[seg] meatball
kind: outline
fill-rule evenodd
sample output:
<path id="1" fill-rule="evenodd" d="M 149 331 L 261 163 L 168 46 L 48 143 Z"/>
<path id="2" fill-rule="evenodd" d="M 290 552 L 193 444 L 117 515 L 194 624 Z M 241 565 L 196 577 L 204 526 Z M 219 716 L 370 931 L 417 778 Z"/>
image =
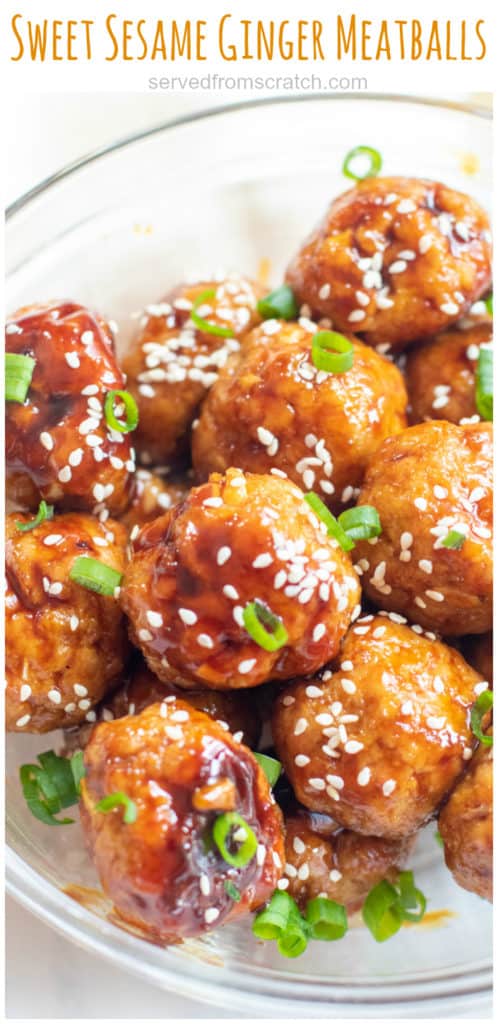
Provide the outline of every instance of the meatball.
<path id="1" fill-rule="evenodd" d="M 474 417 L 479 418 L 475 400 L 477 363 L 481 346 L 488 346 L 492 338 L 492 328 L 490 324 L 483 323 L 467 329 L 448 331 L 408 353 L 406 367 L 406 378 L 411 407 L 411 419 L 413 423 L 443 419 L 456 424 Z"/>
<path id="2" fill-rule="evenodd" d="M 108 392 L 125 389 L 125 380 L 116 363 L 111 330 L 103 320 L 81 305 L 67 301 L 23 308 L 10 318 L 6 327 L 6 352 L 31 356 L 36 362 L 26 401 L 22 404 L 11 401 L 6 405 L 6 458 L 8 495 L 17 503 L 32 509 L 37 507 L 40 497 L 64 510 L 106 511 L 115 516 L 123 512 L 128 505 L 135 466 L 129 433 L 124 433 L 109 426 L 104 415 L 104 400 Z"/>
<path id="3" fill-rule="evenodd" d="M 359 835 L 349 830 L 340 829 L 331 818 L 301 809 L 285 819 L 285 874 L 288 880 L 287 890 L 304 912 L 308 901 L 319 896 L 324 896 L 345 906 L 347 912 L 352 914 L 361 908 L 370 890 L 384 879 L 394 883 L 397 879 L 399 870 L 403 868 L 413 845 L 413 837 L 394 840 Z"/>
<path id="4" fill-rule="evenodd" d="M 145 469 L 140 469 L 136 472 L 130 507 L 120 519 L 133 537 L 142 526 L 163 515 L 165 511 L 181 501 L 190 488 L 190 482 L 188 477 L 165 478 Z"/>
<path id="5" fill-rule="evenodd" d="M 466 659 L 483 678 L 492 686 L 493 680 L 493 632 L 465 638 L 464 643 L 464 654 Z"/>
<path id="6" fill-rule="evenodd" d="M 487 289 L 491 280 L 491 243 L 488 216 L 474 200 L 437 182 L 406 178 L 368 178 L 334 200 L 322 221 L 291 262 L 286 277 L 299 302 L 307 305 L 315 316 L 331 318 L 335 330 L 356 330 L 369 344 L 401 349 L 408 344 L 441 331 L 460 318 Z"/>
<path id="7" fill-rule="evenodd" d="M 474 746 L 469 714 L 480 687 L 480 678 L 456 650 L 429 639 L 384 615 L 360 618 L 346 636 L 335 672 L 327 670 L 320 679 L 298 681 L 281 693 L 276 700 L 273 721 L 274 743 L 298 799 L 308 809 L 331 815 L 337 823 L 358 833 L 392 839 L 404 838 L 425 824 L 433 815 L 459 775 Z"/>
<path id="8" fill-rule="evenodd" d="M 444 846 L 445 860 L 458 885 L 492 902 L 493 866 L 493 760 L 492 747 L 480 744 L 470 763 L 467 771 L 453 791 L 439 818 L 439 828 Z"/>
<path id="9" fill-rule="evenodd" d="M 138 715 L 100 724 L 94 730 L 84 756 L 86 774 L 82 784 L 81 817 L 86 838 L 104 889 L 123 918 L 147 931 L 151 938 L 172 941 L 199 934 L 259 906 L 269 898 L 282 872 L 283 842 L 281 814 L 273 798 L 265 774 L 249 751 L 207 715 L 174 698 L 150 706 Z M 121 806 L 103 814 L 94 805 L 113 793 L 125 794 L 136 808 L 136 821 L 126 824 Z M 225 847 L 231 860 L 223 857 L 214 839 L 213 826 L 222 815 L 229 815 Z M 244 823 L 252 830 L 258 849 L 244 851 Z M 230 863 L 241 856 L 241 865 Z"/>
<path id="10" fill-rule="evenodd" d="M 231 732 L 236 740 L 244 743 L 251 748 L 256 748 L 261 732 L 261 717 L 253 699 L 245 692 L 216 691 L 204 689 L 200 690 L 182 691 L 181 696 L 188 704 L 208 714 Z M 163 683 L 140 661 L 123 685 L 103 701 L 96 710 L 97 721 L 109 721 L 129 715 L 136 715 L 150 705 L 172 696 L 178 696 L 178 692 L 171 684 Z M 66 752 L 85 748 L 93 726 L 85 723 L 75 730 L 66 733 L 65 740 Z"/>
<path id="11" fill-rule="evenodd" d="M 406 425 L 405 413 L 407 398 L 401 373 L 393 364 L 352 337 L 354 360 L 351 369 L 339 374 L 317 370 L 312 361 L 312 338 L 319 328 L 302 318 L 299 324 L 268 321 L 249 335 L 240 353 L 231 360 L 212 389 L 205 403 L 193 439 L 193 462 L 199 477 L 204 478 L 212 471 L 223 471 L 233 464 L 251 472 L 269 472 L 273 468 L 285 473 L 306 491 L 314 489 L 332 509 L 337 510 L 350 502 L 355 490 L 361 483 L 368 461 L 385 438 L 402 430 Z"/>
<path id="12" fill-rule="evenodd" d="M 168 295 L 165 301 L 147 308 L 137 336 L 123 362 L 130 389 L 139 406 L 140 416 L 136 439 L 137 450 L 144 464 L 182 461 L 188 453 L 191 427 L 203 400 L 230 354 L 238 350 L 240 338 L 260 319 L 256 309 L 259 292 L 258 286 L 243 277 L 233 275 L 228 278 L 181 285 Z M 206 298 L 197 310 L 197 315 L 216 327 L 216 331 L 201 330 L 191 319 L 192 305 L 205 293 Z"/>
<path id="13" fill-rule="evenodd" d="M 362 541 L 357 544 L 355 554 L 365 593 L 378 606 L 407 615 L 409 619 L 448 636 L 487 632 L 492 627 L 492 425 L 487 423 L 458 425 L 434 421 L 412 427 L 386 441 L 370 462 L 358 502 L 376 507 L 382 526 L 382 534 L 372 541 Z"/>
<path id="14" fill-rule="evenodd" d="M 131 640 L 140 647 L 152 671 L 163 681 L 190 688 L 235 689 L 314 672 L 335 655 L 359 599 L 359 584 L 349 559 L 308 506 L 300 490 L 284 478 L 246 474 L 231 468 L 224 477 L 214 473 L 208 483 L 191 490 L 184 502 L 140 532 L 121 589 L 121 604 L 131 623 Z M 245 627 L 244 612 L 249 604 L 256 620 L 251 635 Z M 264 647 L 252 637 L 259 629 Z"/>
<path id="15" fill-rule="evenodd" d="M 70 572 L 76 558 L 84 555 L 96 559 L 120 573 L 124 572 L 126 532 L 120 524 L 108 519 L 105 525 L 86 513 L 70 513 L 59 515 L 26 532 L 20 531 L 16 524 L 30 522 L 28 515 L 13 513 L 6 520 L 6 714 L 8 730 L 41 733 L 85 721 L 95 721 L 93 706 L 99 702 L 123 670 L 128 648 L 123 616 L 116 600 L 91 591 L 70 579 Z"/>

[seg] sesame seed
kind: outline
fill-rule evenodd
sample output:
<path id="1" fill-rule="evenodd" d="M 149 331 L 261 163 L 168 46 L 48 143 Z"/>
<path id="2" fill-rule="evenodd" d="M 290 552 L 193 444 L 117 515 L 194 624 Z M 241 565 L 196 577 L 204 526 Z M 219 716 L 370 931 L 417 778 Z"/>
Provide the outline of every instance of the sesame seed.
<path id="1" fill-rule="evenodd" d="M 318 642 L 322 639 L 326 632 L 325 624 L 319 623 L 314 629 L 312 636 L 314 642 Z"/>
<path id="2" fill-rule="evenodd" d="M 440 311 L 449 316 L 453 316 L 459 314 L 459 307 L 456 303 L 449 301 L 441 304 L 440 307 Z"/>
<path id="3" fill-rule="evenodd" d="M 45 449 L 49 451 L 53 450 L 54 446 L 54 440 L 48 432 L 45 431 L 40 434 L 40 441 L 42 445 Z"/>
<path id="4" fill-rule="evenodd" d="M 147 610 L 146 615 L 147 620 L 152 627 L 157 628 L 161 627 L 163 624 L 163 618 L 161 614 L 157 612 L 151 610 Z"/>
<path id="5" fill-rule="evenodd" d="M 383 783 L 382 787 L 383 795 L 387 797 L 393 792 L 396 787 L 396 780 L 390 779 Z"/>
<path id="6" fill-rule="evenodd" d="M 197 643 L 201 646 L 205 648 L 212 649 L 214 645 L 213 639 L 209 635 L 205 633 L 201 633 L 197 638 Z"/>
<path id="7" fill-rule="evenodd" d="M 427 725 L 431 728 L 435 730 L 440 730 L 446 725 L 446 720 L 444 716 L 439 717 L 435 716 L 429 716 L 427 719 Z"/>
<path id="8" fill-rule="evenodd" d="M 53 703 L 57 705 L 61 703 L 61 693 L 57 690 L 53 689 L 48 692 L 47 696 L 49 700 Z"/>
<path id="9" fill-rule="evenodd" d="M 63 536 L 60 534 L 49 534 L 44 537 L 43 540 L 44 545 L 49 546 L 53 546 L 59 544 L 63 540 Z"/>
<path id="10" fill-rule="evenodd" d="M 232 585 L 228 584 L 223 587 L 223 594 L 230 599 L 235 600 L 239 599 L 239 595 L 236 589 Z"/>
<path id="11" fill-rule="evenodd" d="M 205 873 L 200 875 L 199 883 L 200 889 L 202 894 L 206 896 L 210 894 L 211 888 L 209 878 Z"/>
<path id="12" fill-rule="evenodd" d="M 148 629 L 143 629 L 143 628 L 138 631 L 138 638 L 143 642 L 149 642 L 153 639 L 152 635 Z"/>
<path id="13" fill-rule="evenodd" d="M 290 883 L 289 884 L 289 879 L 285 878 L 281 878 L 277 883 L 277 888 L 282 891 L 287 889 Z"/>
<path id="14" fill-rule="evenodd" d="M 415 203 L 409 199 L 401 199 L 397 207 L 397 212 L 401 214 L 415 212 L 417 208 Z"/>
<path id="15" fill-rule="evenodd" d="M 304 853 L 306 848 L 304 842 L 296 835 L 293 840 L 293 848 L 295 852 L 299 855 Z"/>
<path id="16" fill-rule="evenodd" d="M 489 688 L 489 686 L 488 682 L 484 681 L 482 681 L 474 686 L 474 693 L 478 696 Z"/>
<path id="17" fill-rule="evenodd" d="M 319 288 L 318 295 L 320 299 L 324 300 L 328 298 L 330 294 L 331 288 L 330 284 L 326 283 Z"/>
<path id="18" fill-rule="evenodd" d="M 303 733 L 308 727 L 308 723 L 306 719 L 300 717 L 296 723 L 294 731 L 294 735 L 299 735 Z"/>
<path id="19" fill-rule="evenodd" d="M 70 482 L 72 475 L 70 466 L 64 466 L 58 473 L 58 480 L 63 483 Z"/>
<path id="20" fill-rule="evenodd" d="M 407 268 L 407 262 L 404 260 L 396 260 L 389 266 L 388 270 L 390 274 L 398 274 L 404 272 Z"/>
<path id="21" fill-rule="evenodd" d="M 261 867 L 265 863 L 266 855 L 266 847 L 262 844 L 258 844 L 256 852 L 256 859 L 257 865 Z"/>
<path id="22" fill-rule="evenodd" d="M 308 685 L 305 690 L 306 696 L 313 699 L 314 698 L 323 696 L 323 691 L 317 687 L 313 685 Z"/>
<path id="23" fill-rule="evenodd" d="M 69 352 L 65 354 L 65 360 L 70 368 L 78 369 L 80 366 L 80 361 L 78 356 L 76 352 Z"/>
<path id="24" fill-rule="evenodd" d="M 77 467 L 82 461 L 84 453 L 81 448 L 77 448 L 70 453 L 68 457 L 68 461 L 69 465 L 73 467 Z"/>
<path id="25" fill-rule="evenodd" d="M 81 341 L 83 345 L 91 344 L 94 340 L 94 335 L 92 330 L 87 330 L 81 333 Z"/>
<path id="26" fill-rule="evenodd" d="M 183 608 L 178 609 L 178 614 L 182 621 L 187 625 L 194 625 L 198 621 L 198 617 L 196 613 L 189 609 Z"/>
<path id="27" fill-rule="evenodd" d="M 210 507 L 215 508 L 223 506 L 223 501 L 221 497 L 211 497 L 213 498 L 208 498 L 204 500 L 203 505 L 206 507 Z"/>
<path id="28" fill-rule="evenodd" d="M 300 767 L 304 767 L 310 763 L 310 759 L 307 755 L 301 754 L 297 754 L 294 759 L 296 766 Z"/>
<path id="29" fill-rule="evenodd" d="M 444 602 L 445 598 L 441 592 L 433 590 L 426 590 L 425 595 L 430 599 L 437 602 Z"/>
<path id="30" fill-rule="evenodd" d="M 246 659 L 242 661 L 238 664 L 238 671 L 244 675 L 249 673 L 253 669 L 256 664 L 256 658 Z"/>
<path id="31" fill-rule="evenodd" d="M 268 553 L 264 553 L 257 556 L 253 561 L 252 566 L 257 569 L 260 568 L 265 568 L 272 564 L 273 560 L 272 556 Z"/>
<path id="32" fill-rule="evenodd" d="M 287 707 L 292 705 L 296 702 L 294 697 L 290 695 L 287 695 L 283 697 L 282 701 L 283 705 Z"/>
<path id="33" fill-rule="evenodd" d="M 320 778 L 313 777 L 308 780 L 310 785 L 313 789 L 317 791 L 321 791 L 325 789 L 326 785 L 324 780 Z"/>
<path id="34" fill-rule="evenodd" d="M 371 776 L 371 771 L 369 767 L 363 767 L 357 776 L 357 782 L 359 786 L 366 786 L 370 782 Z"/>
<path id="35" fill-rule="evenodd" d="M 204 915 L 205 923 L 209 924 L 213 923 L 219 916 L 219 910 L 215 907 L 210 907 L 205 910 Z"/>
<path id="36" fill-rule="evenodd" d="M 332 883 L 338 883 L 342 878 L 343 877 L 341 872 L 340 871 L 336 869 L 332 869 L 329 873 L 329 878 Z"/>
<path id="37" fill-rule="evenodd" d="M 428 504 L 426 499 L 421 497 L 417 497 L 416 499 L 415 497 L 414 503 L 415 507 L 421 511 L 425 511 L 427 510 L 427 506 Z"/>
<path id="38" fill-rule="evenodd" d="M 76 695 L 82 697 L 86 697 L 88 693 L 87 687 L 81 684 L 74 684 L 73 688 Z"/>
<path id="39" fill-rule="evenodd" d="M 433 489 L 434 496 L 438 499 L 445 499 L 448 495 L 448 490 L 440 485 L 435 485 Z"/>
<path id="40" fill-rule="evenodd" d="M 22 728 L 28 724 L 32 716 L 28 713 L 19 718 L 16 722 L 16 727 L 21 728 Z"/>
<path id="41" fill-rule="evenodd" d="M 308 879 L 310 873 L 309 869 L 309 865 L 306 863 L 299 867 L 297 874 L 298 880 L 304 881 Z"/>
<path id="42" fill-rule="evenodd" d="M 28 700 L 32 693 L 32 689 L 30 685 L 24 682 L 20 689 L 20 698 L 21 702 Z"/>
<path id="43" fill-rule="evenodd" d="M 346 753 L 353 755 L 358 753 L 364 748 L 364 744 L 358 741 L 354 740 L 348 740 L 345 744 L 344 749 Z"/>
<path id="44" fill-rule="evenodd" d="M 411 547 L 413 543 L 413 534 L 406 531 L 401 534 L 400 541 L 400 545 L 402 549 L 407 549 Z"/>
<path id="45" fill-rule="evenodd" d="M 431 560 L 425 559 L 421 559 L 418 563 L 419 568 L 426 574 L 431 574 L 433 570 L 433 564 Z"/>
<path id="46" fill-rule="evenodd" d="M 231 556 L 232 552 L 231 548 L 227 546 L 221 546 L 218 551 L 216 558 L 218 566 L 221 566 L 227 562 Z"/>

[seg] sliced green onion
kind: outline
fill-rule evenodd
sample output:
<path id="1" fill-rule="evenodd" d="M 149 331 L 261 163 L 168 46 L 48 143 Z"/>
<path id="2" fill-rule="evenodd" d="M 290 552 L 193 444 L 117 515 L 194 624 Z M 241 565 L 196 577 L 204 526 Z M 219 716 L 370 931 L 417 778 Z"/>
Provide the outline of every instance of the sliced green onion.
<path id="1" fill-rule="evenodd" d="M 287 284 L 284 284 L 268 294 L 258 301 L 257 306 L 257 311 L 263 319 L 274 319 L 293 320 L 298 316 L 299 308 L 296 299 L 292 290 Z"/>
<path id="2" fill-rule="evenodd" d="M 381 942 L 386 941 L 400 929 L 403 921 L 403 917 L 399 903 L 399 896 L 395 888 L 384 880 L 379 883 L 369 892 L 362 909 L 363 919 L 376 941 Z"/>
<path id="3" fill-rule="evenodd" d="M 308 938 L 308 929 L 306 921 L 303 919 L 295 902 L 286 892 L 276 889 L 273 894 L 267 907 L 256 916 L 253 922 L 253 933 L 256 937 L 267 941 L 275 940 L 280 953 L 289 958 L 294 958 L 302 953 L 306 949 Z"/>
<path id="4" fill-rule="evenodd" d="M 347 931 L 348 925 L 346 912 L 344 906 L 326 897 L 317 897 L 308 902 L 306 910 L 306 920 L 310 928 L 311 938 L 326 941 L 334 941 L 343 937 Z"/>
<path id="5" fill-rule="evenodd" d="M 472 706 L 470 719 L 472 732 L 481 743 L 486 746 L 493 746 L 493 736 L 485 734 L 482 729 L 482 722 L 484 717 L 493 708 L 493 692 L 490 690 L 485 690 L 480 694 L 478 698 Z"/>
<path id="6" fill-rule="evenodd" d="M 492 350 L 481 347 L 479 353 L 476 374 L 475 400 L 477 409 L 483 420 L 488 421 L 493 421 L 493 354 Z"/>
<path id="7" fill-rule="evenodd" d="M 56 755 L 54 751 L 48 751 L 38 755 L 38 764 L 23 764 L 20 769 L 20 779 L 25 799 L 31 813 L 39 820 L 49 825 L 64 825 L 73 823 L 73 818 L 58 818 L 54 816 L 63 809 L 77 804 L 79 797 L 79 784 L 84 774 L 82 763 L 82 752 L 78 752 L 70 759 Z"/>
<path id="8" fill-rule="evenodd" d="M 451 529 L 441 544 L 448 549 L 460 550 L 462 547 L 466 539 L 466 535 L 456 530 Z"/>
<path id="9" fill-rule="evenodd" d="M 135 430 L 138 424 L 139 416 L 138 408 L 134 398 L 127 390 L 112 390 L 107 393 L 104 404 L 104 412 L 107 424 L 112 429 L 121 433 L 127 433 Z M 126 415 L 126 419 L 124 422 L 116 417 L 114 410 L 114 404 L 117 398 L 123 403 Z"/>
<path id="10" fill-rule="evenodd" d="M 288 640 L 288 634 L 281 619 L 272 613 L 270 609 L 263 603 L 257 599 L 246 605 L 243 611 L 243 620 L 245 628 L 255 643 L 266 651 L 273 652 L 285 646 Z"/>
<path id="11" fill-rule="evenodd" d="M 88 556 L 81 556 L 76 558 L 71 569 L 69 576 L 71 580 L 99 594 L 107 596 L 113 596 L 117 587 L 119 587 L 122 579 L 122 574 L 98 560 Z"/>
<path id="12" fill-rule="evenodd" d="M 16 528 L 21 532 L 27 532 L 32 530 L 44 522 L 53 518 L 54 511 L 54 507 L 46 504 L 46 503 L 43 499 L 39 505 L 38 511 L 34 519 L 27 523 L 16 522 Z"/>
<path id="13" fill-rule="evenodd" d="M 436 831 L 434 835 L 435 841 L 437 842 L 440 847 L 444 848 L 444 843 L 441 835 L 439 831 Z"/>
<path id="14" fill-rule="evenodd" d="M 328 534 L 338 542 L 344 551 L 350 551 L 355 547 L 354 542 L 350 539 L 341 526 L 339 522 L 333 515 L 318 495 L 313 492 L 309 492 L 304 495 L 306 501 L 313 511 L 326 525 Z"/>
<path id="15" fill-rule="evenodd" d="M 267 755 L 256 752 L 255 751 L 254 756 L 265 773 L 270 786 L 273 787 L 277 782 L 282 770 L 281 762 L 274 758 Z"/>
<path id="16" fill-rule="evenodd" d="M 241 899 L 241 894 L 240 892 L 231 880 L 224 880 L 224 887 L 227 894 L 234 902 L 239 902 Z"/>
<path id="17" fill-rule="evenodd" d="M 382 532 L 382 528 L 379 516 L 377 511 L 374 507 L 367 505 L 353 507 L 346 510 L 339 515 L 338 522 L 351 541 L 366 540 L 379 536 Z"/>
<path id="18" fill-rule="evenodd" d="M 327 372 L 339 374 L 347 371 L 352 367 L 354 359 L 354 350 L 352 342 L 342 334 L 332 331 L 326 330 L 317 332 L 312 339 L 312 361 L 316 368 Z"/>
<path id="19" fill-rule="evenodd" d="M 123 816 L 123 822 L 127 824 L 133 824 L 137 818 L 137 808 L 135 803 L 128 795 L 121 791 L 117 791 L 108 795 L 95 804 L 95 810 L 102 813 L 106 813 L 122 805 L 125 809 Z"/>
<path id="20" fill-rule="evenodd" d="M 6 401 L 12 401 L 23 404 L 26 399 L 31 382 L 36 361 L 35 359 L 29 356 L 15 353 L 6 353 L 5 358 L 5 397 Z"/>
<path id="21" fill-rule="evenodd" d="M 404 919 L 413 922 L 417 922 L 421 921 L 425 913 L 426 907 L 426 899 L 423 893 L 414 884 L 413 871 L 401 871 L 398 878 L 398 882 L 400 898 L 400 904 L 403 910 L 404 915 Z"/>
<path id="22" fill-rule="evenodd" d="M 255 833 L 242 816 L 236 812 L 227 812 L 220 815 L 215 819 L 212 832 L 213 839 L 223 859 L 233 867 L 244 867 L 253 859 L 258 845 Z M 228 840 L 232 848 L 235 844 L 237 848 L 235 853 L 227 844 Z"/>
<path id="23" fill-rule="evenodd" d="M 233 337 L 233 328 L 224 327 L 206 320 L 198 315 L 197 311 L 202 305 L 215 297 L 216 293 L 216 288 L 204 290 L 196 299 L 193 304 L 190 317 L 197 328 L 202 332 L 222 337 Z"/>
<path id="24" fill-rule="evenodd" d="M 348 152 L 344 160 L 342 167 L 342 173 L 347 177 L 355 181 L 361 181 L 378 175 L 382 167 L 382 158 L 380 153 L 375 149 L 371 147 L 362 145 L 358 145 Z M 363 174 L 355 173 L 351 166 L 357 158 L 364 158 L 368 158 L 368 166 Z"/>
<path id="25" fill-rule="evenodd" d="M 426 908 L 426 899 L 424 895 L 414 884 L 413 871 L 401 871 L 398 876 L 397 887 L 384 880 L 379 883 L 369 892 L 362 909 L 363 919 L 376 941 L 381 942 L 385 941 L 398 932 L 404 921 L 415 922 L 421 921 L 424 916 Z"/>
<path id="26" fill-rule="evenodd" d="M 493 293 L 492 293 L 484 300 L 486 308 L 487 311 L 490 316 L 493 316 Z"/>

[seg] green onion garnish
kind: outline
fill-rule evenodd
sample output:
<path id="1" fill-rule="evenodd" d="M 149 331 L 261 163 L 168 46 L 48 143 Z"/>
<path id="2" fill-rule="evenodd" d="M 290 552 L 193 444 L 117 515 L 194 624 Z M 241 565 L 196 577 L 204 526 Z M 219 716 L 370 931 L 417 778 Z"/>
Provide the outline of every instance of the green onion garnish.
<path id="1" fill-rule="evenodd" d="M 128 795 L 121 791 L 117 791 L 108 795 L 95 804 L 95 810 L 102 813 L 106 813 L 122 805 L 125 809 L 123 816 L 123 822 L 127 824 L 133 824 L 137 818 L 137 808 L 135 803 Z"/>
<path id="2" fill-rule="evenodd" d="M 138 424 L 139 417 L 138 408 L 134 398 L 128 391 L 122 390 L 112 390 L 107 393 L 104 404 L 104 411 L 107 424 L 112 429 L 121 433 L 127 433 L 135 430 Z M 126 415 L 126 419 L 124 422 L 116 417 L 114 410 L 114 404 L 117 398 L 123 403 Z"/>
<path id="3" fill-rule="evenodd" d="M 342 528 L 340 524 L 317 494 L 313 492 L 309 492 L 304 495 L 306 501 L 313 511 L 326 525 L 328 534 L 338 542 L 344 551 L 350 551 L 355 547 L 354 542 L 350 539 Z"/>
<path id="4" fill-rule="evenodd" d="M 70 759 L 58 756 L 54 751 L 48 751 L 37 756 L 39 764 L 23 764 L 20 769 L 20 779 L 25 799 L 31 813 L 39 820 L 49 825 L 64 825 L 73 823 L 73 818 L 58 818 L 54 816 L 63 809 L 78 804 L 81 779 L 84 775 L 83 752 L 78 752 Z"/>
<path id="5" fill-rule="evenodd" d="M 347 931 L 348 925 L 346 912 L 344 906 L 326 897 L 317 897 L 308 902 L 306 910 L 306 920 L 309 926 L 312 938 L 324 941 L 334 941 L 343 937 Z"/>
<path id="6" fill-rule="evenodd" d="M 23 404 L 26 399 L 31 382 L 36 361 L 35 359 L 29 356 L 15 353 L 6 353 L 5 358 L 5 397 L 6 401 L 12 401 Z"/>
<path id="7" fill-rule="evenodd" d="M 486 308 L 487 311 L 490 316 L 493 316 L 493 293 L 492 293 L 484 300 Z"/>
<path id="8" fill-rule="evenodd" d="M 227 894 L 234 902 L 239 902 L 241 899 L 241 894 L 240 892 L 231 880 L 224 880 L 224 887 Z"/>
<path id="9" fill-rule="evenodd" d="M 479 353 L 476 374 L 475 398 L 477 410 L 484 421 L 493 421 L 493 355 L 492 350 L 481 347 Z"/>
<path id="10" fill-rule="evenodd" d="M 369 146 L 359 145 L 349 151 L 344 160 L 342 167 L 342 173 L 347 177 L 355 181 L 361 181 L 378 175 L 382 167 L 382 158 L 379 152 L 375 149 Z M 368 164 L 364 173 L 355 173 L 351 166 L 358 158 L 368 158 Z"/>
<path id="11" fill-rule="evenodd" d="M 466 535 L 456 530 L 451 529 L 448 533 L 446 537 L 442 542 L 442 546 L 443 546 L 449 549 L 460 550 L 462 547 L 466 539 Z"/>
<path id="12" fill-rule="evenodd" d="M 352 342 L 342 334 L 332 331 L 327 330 L 317 332 L 312 339 L 312 361 L 316 368 L 331 373 L 344 373 L 352 367 L 354 359 L 354 351 Z"/>
<path id="13" fill-rule="evenodd" d="M 338 522 L 351 541 L 366 540 L 379 536 L 382 531 L 380 519 L 377 511 L 374 507 L 367 505 L 361 505 L 346 510 L 339 515 Z"/>
<path id="14" fill-rule="evenodd" d="M 255 855 L 258 843 L 255 833 L 242 816 L 236 812 L 227 812 L 218 816 L 214 822 L 212 832 L 213 839 L 223 859 L 233 867 L 245 867 Z M 227 839 L 230 843 L 230 849 L 227 844 Z"/>
<path id="15" fill-rule="evenodd" d="M 385 941 L 398 932 L 405 920 L 414 922 L 422 920 L 426 907 L 426 900 L 422 892 L 414 886 L 413 872 L 407 871 L 399 873 L 398 882 L 398 888 L 384 880 L 379 883 L 369 892 L 362 909 L 363 919 L 376 941 L 381 942 Z"/>
<path id="16" fill-rule="evenodd" d="M 285 956 L 294 958 L 304 952 L 310 938 L 325 941 L 334 941 L 343 937 L 347 930 L 347 916 L 343 906 L 325 897 L 318 897 L 308 902 L 305 917 L 301 914 L 297 905 L 291 895 L 276 888 L 267 907 L 256 916 L 253 923 L 253 932 L 256 937 L 268 941 L 275 940 L 280 953 Z"/>
<path id="17" fill-rule="evenodd" d="M 216 289 L 207 289 L 200 294 L 194 302 L 191 310 L 190 317 L 197 328 L 202 332 L 223 337 L 233 337 L 233 332 L 232 328 L 224 327 L 206 320 L 199 316 L 197 311 L 202 305 L 215 297 L 216 293 Z"/>
<path id="18" fill-rule="evenodd" d="M 273 652 L 283 647 L 288 642 L 288 634 L 281 619 L 272 613 L 270 609 L 263 603 L 257 599 L 246 605 L 243 611 L 243 620 L 245 628 L 251 637 L 260 647 L 269 652 Z"/>
<path id="19" fill-rule="evenodd" d="M 257 306 L 257 311 L 264 320 L 274 318 L 286 320 L 292 320 L 297 317 L 299 310 L 298 305 L 292 290 L 286 283 L 282 285 L 258 301 Z"/>
<path id="20" fill-rule="evenodd" d="M 441 835 L 439 831 L 436 831 L 434 834 L 435 841 L 436 841 L 438 845 L 442 848 L 444 848 L 444 843 Z"/>
<path id="21" fill-rule="evenodd" d="M 100 561 L 88 556 L 81 556 L 76 558 L 71 569 L 69 576 L 71 580 L 95 592 L 105 596 L 113 596 L 117 587 L 119 587 L 122 579 L 122 574 Z"/>
<path id="22" fill-rule="evenodd" d="M 493 736 L 485 734 L 482 729 L 482 721 L 485 715 L 490 711 L 493 706 L 493 692 L 490 690 L 485 690 L 480 694 L 478 698 L 472 706 L 470 719 L 472 732 L 481 743 L 486 746 L 493 746 Z"/>
<path id="23" fill-rule="evenodd" d="M 274 758 L 267 755 L 256 752 L 255 751 L 254 756 L 265 773 L 270 786 L 273 787 L 277 782 L 282 770 L 281 762 Z"/>
<path id="24" fill-rule="evenodd" d="M 34 519 L 27 523 L 22 523 L 16 520 L 16 528 L 21 532 L 27 532 L 32 530 L 44 522 L 53 518 L 54 511 L 54 507 L 46 504 L 46 503 L 43 499 L 39 505 L 38 511 Z"/>

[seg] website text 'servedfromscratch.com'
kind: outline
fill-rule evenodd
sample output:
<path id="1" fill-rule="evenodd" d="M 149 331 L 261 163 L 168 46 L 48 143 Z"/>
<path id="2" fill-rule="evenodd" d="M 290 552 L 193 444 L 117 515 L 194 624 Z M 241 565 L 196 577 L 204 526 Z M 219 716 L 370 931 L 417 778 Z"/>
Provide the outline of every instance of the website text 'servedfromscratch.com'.
<path id="1" fill-rule="evenodd" d="M 332 76 L 327 78 L 314 74 L 309 75 L 255 76 L 226 76 L 215 73 L 207 73 L 201 76 L 177 75 L 158 77 L 150 77 L 147 82 L 148 90 L 187 91 L 222 91 L 253 92 L 265 91 L 314 92 L 341 91 L 368 91 L 368 81 L 366 77 Z"/>

